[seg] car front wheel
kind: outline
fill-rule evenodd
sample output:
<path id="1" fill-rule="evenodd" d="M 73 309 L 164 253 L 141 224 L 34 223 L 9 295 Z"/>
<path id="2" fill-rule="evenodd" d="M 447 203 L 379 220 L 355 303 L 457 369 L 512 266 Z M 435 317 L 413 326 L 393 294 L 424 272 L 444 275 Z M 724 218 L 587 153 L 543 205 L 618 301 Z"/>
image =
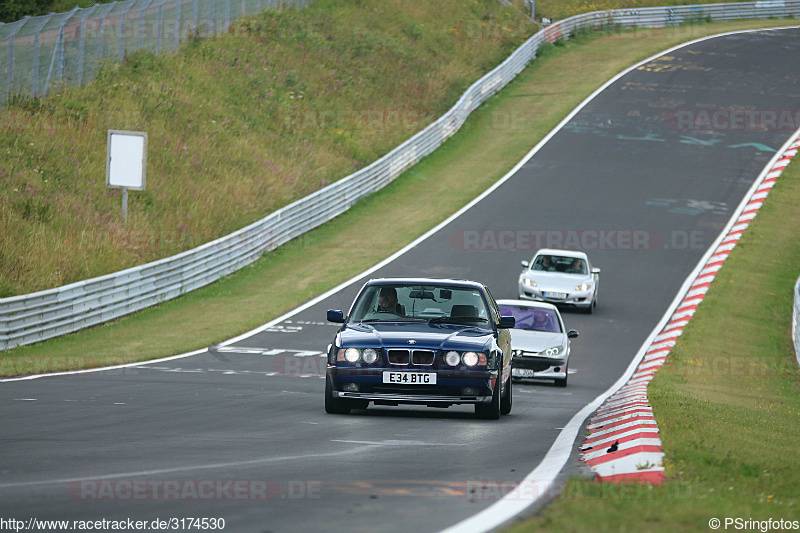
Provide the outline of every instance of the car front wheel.
<path id="1" fill-rule="evenodd" d="M 506 385 L 506 394 L 502 397 L 501 402 L 501 415 L 508 415 L 511 411 L 513 398 L 512 379 L 510 375 Z"/>
<path id="2" fill-rule="evenodd" d="M 567 386 L 568 376 L 568 367 L 565 366 L 565 377 L 562 379 L 555 379 L 554 381 L 556 386 L 559 387 L 565 387 Z"/>
<path id="3" fill-rule="evenodd" d="M 348 401 L 333 396 L 333 390 L 330 378 L 326 378 L 325 397 L 325 412 L 331 414 L 347 414 L 350 412 L 351 408 Z"/>
<path id="4" fill-rule="evenodd" d="M 475 412 L 478 417 L 482 419 L 495 420 L 499 419 L 501 415 L 501 387 L 498 381 L 494 389 L 491 402 L 487 404 L 475 404 Z"/>

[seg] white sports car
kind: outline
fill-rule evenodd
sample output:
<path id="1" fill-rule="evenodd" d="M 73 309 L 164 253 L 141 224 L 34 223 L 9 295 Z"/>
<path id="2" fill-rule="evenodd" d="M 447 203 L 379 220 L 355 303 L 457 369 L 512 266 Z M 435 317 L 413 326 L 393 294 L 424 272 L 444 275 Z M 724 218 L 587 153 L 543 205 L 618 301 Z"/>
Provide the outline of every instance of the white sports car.
<path id="1" fill-rule="evenodd" d="M 515 327 L 511 329 L 512 369 L 512 377 L 553 379 L 557 386 L 563 387 L 567 385 L 570 350 L 570 339 L 578 337 L 578 332 L 574 330 L 566 330 L 561 315 L 555 306 L 547 303 L 517 300 L 497 300 L 498 306 L 503 316 L 514 316 L 516 320 Z"/>
<path id="2" fill-rule="evenodd" d="M 585 252 L 550 249 L 539 249 L 530 262 L 522 261 L 523 270 L 518 278 L 518 293 L 520 299 L 541 301 L 559 305 L 573 306 L 592 314 L 597 302 L 600 268 L 593 268 Z"/>

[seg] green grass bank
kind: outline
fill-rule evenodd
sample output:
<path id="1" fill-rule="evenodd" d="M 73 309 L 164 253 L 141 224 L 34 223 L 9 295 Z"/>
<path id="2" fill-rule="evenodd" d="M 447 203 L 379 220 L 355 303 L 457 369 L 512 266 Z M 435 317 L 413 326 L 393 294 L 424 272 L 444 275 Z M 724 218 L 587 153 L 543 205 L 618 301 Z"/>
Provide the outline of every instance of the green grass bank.
<path id="1" fill-rule="evenodd" d="M 165 55 L 138 52 L 104 66 L 95 80 L 85 88 L 63 86 L 47 99 L 13 95 L 0 113 L 0 285 L 0 298 L 48 289 L 171 256 L 230 233 L 369 164 L 424 127 L 453 105 L 468 86 L 492 69 L 533 33 L 535 26 L 514 9 L 493 0 L 443 0 L 419 2 L 396 0 L 317 0 L 307 9 L 270 10 L 234 22 L 229 32 L 216 38 L 191 40 L 178 53 Z M 148 132 L 147 190 L 130 194 L 127 225 L 121 219 L 121 190 L 105 188 L 106 133 L 110 128 Z"/>

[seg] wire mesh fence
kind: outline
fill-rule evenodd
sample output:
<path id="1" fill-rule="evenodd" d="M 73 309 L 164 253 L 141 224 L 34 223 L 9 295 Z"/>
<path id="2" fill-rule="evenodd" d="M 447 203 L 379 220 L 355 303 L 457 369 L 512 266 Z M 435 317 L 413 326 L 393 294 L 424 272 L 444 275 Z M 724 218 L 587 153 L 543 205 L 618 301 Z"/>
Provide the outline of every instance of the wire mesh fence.
<path id="1" fill-rule="evenodd" d="M 129 0 L 84 8 L 75 8 L 68 12 L 35 17 L 27 17 L 12 23 L 0 24 L 0 81 L 6 88 L 0 92 L 0 105 L 7 103 L 10 96 L 16 94 L 46 95 L 56 84 L 65 83 L 80 85 L 91 82 L 104 62 L 120 60 L 133 51 L 145 50 L 157 53 L 175 50 L 192 36 L 206 37 L 225 32 L 236 18 L 270 9 L 289 7 L 299 8 L 308 6 L 312 0 Z"/>

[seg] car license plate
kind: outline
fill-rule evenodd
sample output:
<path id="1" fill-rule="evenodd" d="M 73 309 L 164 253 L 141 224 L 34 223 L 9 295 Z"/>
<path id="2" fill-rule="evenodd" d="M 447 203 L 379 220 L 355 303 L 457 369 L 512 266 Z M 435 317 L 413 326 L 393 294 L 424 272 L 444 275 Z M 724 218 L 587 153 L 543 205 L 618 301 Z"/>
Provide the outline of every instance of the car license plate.
<path id="1" fill-rule="evenodd" d="M 567 294 L 562 292 L 543 292 L 544 296 L 551 298 L 563 299 L 567 297 Z"/>
<path id="2" fill-rule="evenodd" d="M 437 375 L 433 373 L 403 372 L 391 372 L 387 371 L 383 373 L 383 383 L 388 384 L 421 385 L 435 385 Z"/>
<path id="3" fill-rule="evenodd" d="M 530 378 L 535 377 L 535 371 L 528 369 L 524 369 L 512 368 L 512 376 L 517 377 L 526 377 Z"/>

